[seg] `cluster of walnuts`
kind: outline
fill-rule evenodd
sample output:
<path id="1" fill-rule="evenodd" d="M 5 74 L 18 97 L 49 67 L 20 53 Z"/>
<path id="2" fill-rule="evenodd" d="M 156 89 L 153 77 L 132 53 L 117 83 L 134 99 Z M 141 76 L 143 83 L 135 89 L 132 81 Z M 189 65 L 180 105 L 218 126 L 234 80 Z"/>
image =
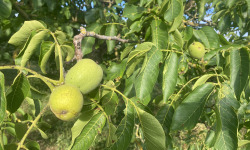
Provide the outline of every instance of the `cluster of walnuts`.
<path id="1" fill-rule="evenodd" d="M 49 103 L 51 111 L 60 119 L 65 121 L 69 121 L 73 119 L 78 116 L 81 111 L 83 104 L 84 100 L 82 94 L 86 94 L 95 89 L 100 83 L 103 77 L 103 71 L 101 67 L 92 60 L 90 59 L 82 59 L 73 66 L 68 72 L 65 77 L 65 84 L 59 86 L 55 88 L 52 92 L 50 96 Z"/>

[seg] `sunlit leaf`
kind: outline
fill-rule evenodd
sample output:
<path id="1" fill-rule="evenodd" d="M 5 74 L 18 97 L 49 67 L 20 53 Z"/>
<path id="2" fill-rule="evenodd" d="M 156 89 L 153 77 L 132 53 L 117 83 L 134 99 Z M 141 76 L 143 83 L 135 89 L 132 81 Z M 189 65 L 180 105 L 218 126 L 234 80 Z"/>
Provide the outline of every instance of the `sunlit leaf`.
<path id="1" fill-rule="evenodd" d="M 5 87 L 4 83 L 5 85 L 5 80 L 4 75 L 1 71 L 0 74 L 0 125 L 1 125 L 5 117 L 6 105 L 6 100 L 5 91 Z"/>
<path id="2" fill-rule="evenodd" d="M 181 4 L 179 10 L 180 8 L 180 12 L 176 18 L 175 16 L 175 18 L 169 31 L 168 30 L 169 33 L 176 30 L 180 25 L 182 23 L 184 10 L 183 3 L 183 1 L 181 0 L 176 0 Z"/>
<path id="3" fill-rule="evenodd" d="M 152 41 L 155 45 L 157 48 L 158 49 L 165 49 L 167 48 L 168 40 L 168 30 L 167 26 L 163 21 L 159 20 L 154 20 L 152 21 L 150 26 L 151 26 L 152 37 Z"/>
<path id="4" fill-rule="evenodd" d="M 206 74 L 202 76 L 195 82 L 195 83 L 192 88 L 193 91 L 196 87 L 197 87 L 204 84 L 207 80 L 213 76 L 215 76 L 215 74 Z"/>
<path id="5" fill-rule="evenodd" d="M 105 111 L 107 115 L 112 115 L 115 111 L 119 101 L 117 94 L 113 91 L 111 91 L 111 92 L 105 95 L 101 98 L 102 106 L 104 107 L 104 111 Z"/>
<path id="6" fill-rule="evenodd" d="M 86 124 L 78 137 L 76 138 L 74 143 L 72 147 L 72 150 L 88 150 L 91 145 L 94 141 L 97 135 L 101 133 L 102 131 L 102 129 L 106 122 L 106 118 L 104 114 L 101 112 L 92 117 L 90 121 Z"/>
<path id="7" fill-rule="evenodd" d="M 55 45 L 53 42 L 49 41 L 44 41 L 46 42 L 42 42 L 41 47 L 39 59 L 39 64 L 42 72 L 45 74 L 47 73 L 46 70 L 46 66 L 50 56 L 52 53 L 54 49 Z"/>
<path id="8" fill-rule="evenodd" d="M 176 83 L 177 83 L 178 71 L 178 66 L 179 62 L 178 61 L 178 57 L 176 53 L 172 52 L 169 57 L 169 59 L 167 59 L 164 66 L 163 75 L 163 82 L 162 86 L 163 96 L 163 100 L 166 104 L 168 99 L 171 95 L 172 95 L 175 89 Z"/>
<path id="9" fill-rule="evenodd" d="M 106 29 L 105 35 L 108 36 L 109 36 L 113 37 L 117 35 L 117 29 L 115 24 L 111 24 L 107 26 Z M 115 41 L 113 40 L 106 40 L 108 53 L 112 53 L 115 47 Z"/>
<path id="10" fill-rule="evenodd" d="M 172 0 L 172 2 L 169 8 L 164 14 L 164 19 L 169 22 L 173 22 L 176 17 L 180 14 L 182 8 L 180 7 L 182 7 L 182 3 L 179 2 L 181 1 L 176 0 Z"/>
<path id="11" fill-rule="evenodd" d="M 8 42 L 10 44 L 12 44 L 16 46 L 23 46 L 26 42 L 31 34 L 32 31 L 36 31 L 40 29 L 45 29 L 46 27 L 41 23 L 38 21 L 35 20 L 31 21 L 25 21 L 23 25 L 18 32 L 17 32 L 12 36 Z"/>
<path id="12" fill-rule="evenodd" d="M 134 5 L 132 5 L 126 4 L 124 9 L 123 12 L 124 17 L 126 17 L 132 20 L 132 21 L 141 17 L 143 13 L 144 11 L 145 13 L 145 8 L 143 7 L 138 7 Z"/>

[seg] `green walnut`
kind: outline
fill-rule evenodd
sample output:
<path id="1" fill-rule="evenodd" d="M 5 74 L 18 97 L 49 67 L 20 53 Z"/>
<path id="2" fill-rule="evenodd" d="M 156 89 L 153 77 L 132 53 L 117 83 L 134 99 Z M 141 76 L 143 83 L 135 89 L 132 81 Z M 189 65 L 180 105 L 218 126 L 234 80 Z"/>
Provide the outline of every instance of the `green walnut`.
<path id="1" fill-rule="evenodd" d="M 191 57 L 198 59 L 200 59 L 204 57 L 206 50 L 205 52 L 205 48 L 203 44 L 199 42 L 194 42 L 189 46 L 188 50 L 189 48 L 189 53 Z"/>
<path id="2" fill-rule="evenodd" d="M 73 120 L 74 118 L 78 116 L 82 108 L 83 104 L 83 98 L 82 94 L 78 88 L 74 86 L 65 84 L 57 87 L 53 90 L 50 96 L 49 103 L 51 111 L 56 115 L 56 117 L 62 120 L 67 121 Z"/>
<path id="3" fill-rule="evenodd" d="M 103 71 L 101 67 L 91 59 L 83 59 L 78 62 L 70 69 L 66 75 L 65 79 L 65 83 L 68 84 L 78 87 L 83 94 L 86 94 L 95 89 L 100 83 L 102 79 L 103 75 Z"/>

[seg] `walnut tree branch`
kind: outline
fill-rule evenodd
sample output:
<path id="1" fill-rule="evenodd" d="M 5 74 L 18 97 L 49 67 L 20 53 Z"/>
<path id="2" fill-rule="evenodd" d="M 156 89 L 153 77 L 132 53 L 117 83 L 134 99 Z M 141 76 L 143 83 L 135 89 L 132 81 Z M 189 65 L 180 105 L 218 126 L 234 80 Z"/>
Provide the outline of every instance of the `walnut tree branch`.
<path id="1" fill-rule="evenodd" d="M 11 0 L 12 4 L 17 12 L 21 13 L 19 14 L 21 15 L 27 20 L 31 20 L 28 14 L 18 6 L 18 2 L 16 2 L 12 0 L 12 2 Z"/>
<path id="2" fill-rule="evenodd" d="M 82 60 L 83 54 L 81 48 L 81 42 L 84 37 L 94 37 L 99 39 L 108 40 L 114 40 L 124 43 L 137 43 L 137 41 L 134 41 L 126 39 L 122 39 L 116 36 L 108 36 L 96 34 L 95 32 L 87 31 L 86 30 L 84 27 L 80 27 L 80 34 L 79 34 L 75 36 L 74 37 L 73 41 L 75 48 L 75 55 L 74 60 L 75 58 L 78 62 L 81 58 Z"/>

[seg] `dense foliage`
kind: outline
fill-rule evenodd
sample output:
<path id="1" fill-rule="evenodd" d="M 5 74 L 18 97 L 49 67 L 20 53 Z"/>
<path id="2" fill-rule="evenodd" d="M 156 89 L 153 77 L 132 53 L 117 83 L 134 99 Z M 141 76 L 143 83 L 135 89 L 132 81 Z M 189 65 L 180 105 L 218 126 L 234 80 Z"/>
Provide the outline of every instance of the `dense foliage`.
<path id="1" fill-rule="evenodd" d="M 102 81 L 98 87 L 89 93 L 84 93 L 84 102 L 80 117 L 73 121 L 70 149 L 76 150 L 91 149 L 112 149 L 116 150 L 137 149 L 157 150 L 172 149 L 214 149 L 225 150 L 250 149 L 250 78 L 249 74 L 250 70 L 249 52 L 250 0 L 112 0 L 57 0 L 0 0 L 0 128 L 0 149 L 40 149 L 41 142 L 31 137 L 39 132 L 45 143 L 48 138 L 47 128 L 55 126 L 56 122 L 49 122 L 44 119 L 47 111 L 49 96 L 55 87 L 62 85 L 68 70 L 82 58 L 90 58 L 99 64 L 104 72 Z M 188 49 L 192 42 L 200 42 L 205 47 L 206 53 L 200 60 L 191 56 Z"/>

